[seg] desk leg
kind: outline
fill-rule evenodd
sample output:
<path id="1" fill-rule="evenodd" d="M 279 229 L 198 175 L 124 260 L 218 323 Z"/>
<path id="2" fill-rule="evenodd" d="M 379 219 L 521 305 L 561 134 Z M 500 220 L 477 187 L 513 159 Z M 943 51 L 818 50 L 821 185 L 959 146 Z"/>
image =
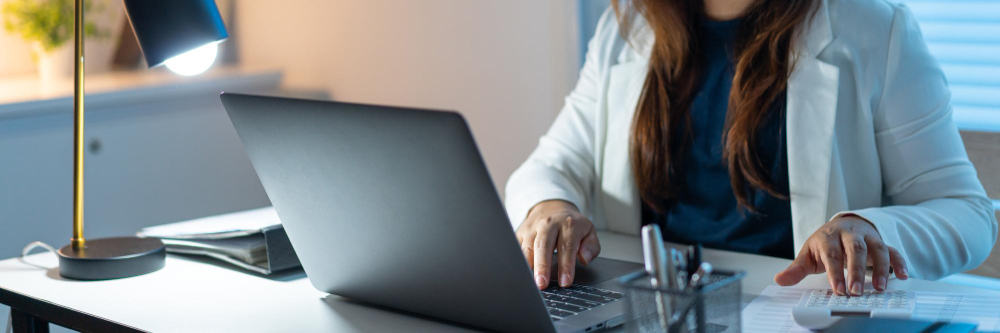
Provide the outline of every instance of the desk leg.
<path id="1" fill-rule="evenodd" d="M 25 312 L 12 308 L 11 309 L 13 331 L 16 333 L 49 333 L 49 323 L 43 320 Z"/>

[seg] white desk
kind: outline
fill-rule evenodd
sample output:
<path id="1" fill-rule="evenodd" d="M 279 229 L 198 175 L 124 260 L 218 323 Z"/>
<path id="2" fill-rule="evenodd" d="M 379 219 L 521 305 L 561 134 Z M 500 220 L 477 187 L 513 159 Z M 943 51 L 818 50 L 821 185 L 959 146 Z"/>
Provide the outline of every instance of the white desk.
<path id="1" fill-rule="evenodd" d="M 90 282 L 69 281 L 59 277 L 57 269 L 32 266 L 15 258 L 0 261 L 0 301 L 7 302 L 9 297 L 29 298 L 59 305 L 68 313 L 83 313 L 141 330 L 160 332 L 219 332 L 226 331 L 259 332 L 272 331 L 327 332 L 361 331 L 365 332 L 410 331 L 456 332 L 471 330 L 428 318 L 416 317 L 389 309 L 376 307 L 325 294 L 314 289 L 302 272 L 278 279 L 270 279 L 244 273 L 214 263 L 169 255 L 165 269 L 147 275 L 119 280 Z M 757 295 L 772 281 L 773 275 L 788 265 L 788 260 L 722 251 L 706 250 L 703 258 L 721 268 L 746 270 L 748 274 L 743 283 L 743 293 Z M 600 232 L 603 257 L 637 262 L 641 260 L 641 245 L 636 237 Z M 891 286 L 927 291 L 964 291 L 995 292 L 976 288 L 939 282 L 910 280 L 889 282 Z M 45 252 L 27 257 L 25 261 L 55 268 L 56 258 Z M 803 283 L 820 287 L 826 286 L 825 275 L 814 275 Z"/>

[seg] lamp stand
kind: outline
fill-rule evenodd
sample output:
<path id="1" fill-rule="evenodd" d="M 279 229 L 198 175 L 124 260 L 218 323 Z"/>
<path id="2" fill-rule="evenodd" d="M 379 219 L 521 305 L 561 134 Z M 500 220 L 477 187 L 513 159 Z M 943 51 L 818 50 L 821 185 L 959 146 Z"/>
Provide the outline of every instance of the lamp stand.
<path id="1" fill-rule="evenodd" d="M 99 239 L 86 241 L 83 235 L 84 163 L 84 6 L 84 0 L 75 0 L 74 31 L 75 35 L 74 106 L 74 140 L 73 147 L 74 155 L 73 178 L 73 234 L 71 243 L 59 249 L 58 253 L 59 259 L 60 275 L 66 278 L 85 280 L 99 280 L 121 278 L 149 273 L 164 267 L 166 254 L 165 246 L 160 240 L 153 238 L 123 237 Z"/>

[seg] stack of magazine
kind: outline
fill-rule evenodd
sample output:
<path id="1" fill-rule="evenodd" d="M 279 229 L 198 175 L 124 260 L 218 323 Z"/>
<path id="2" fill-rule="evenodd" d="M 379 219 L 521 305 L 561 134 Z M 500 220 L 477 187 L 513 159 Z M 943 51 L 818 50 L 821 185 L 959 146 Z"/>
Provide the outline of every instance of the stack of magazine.
<path id="1" fill-rule="evenodd" d="M 209 256 L 261 274 L 270 274 L 274 272 L 300 267 L 299 261 L 273 207 L 266 207 L 246 211 L 231 213 L 145 228 L 136 233 L 140 237 L 153 237 L 161 239 L 166 246 L 167 252 Z"/>

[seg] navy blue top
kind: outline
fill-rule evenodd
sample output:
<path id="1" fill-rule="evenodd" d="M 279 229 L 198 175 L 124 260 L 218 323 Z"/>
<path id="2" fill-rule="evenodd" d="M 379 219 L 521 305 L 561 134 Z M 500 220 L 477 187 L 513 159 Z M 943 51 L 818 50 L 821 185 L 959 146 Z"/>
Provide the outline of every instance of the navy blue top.
<path id="1" fill-rule="evenodd" d="M 739 207 L 733 194 L 727 167 L 722 157 L 722 138 L 730 91 L 733 79 L 733 44 L 741 20 L 713 21 L 704 19 L 698 43 L 703 55 L 700 85 L 691 106 L 691 133 L 674 133 L 673 138 L 678 141 L 682 135 L 689 134 L 690 146 L 683 150 L 679 159 L 675 161 L 682 185 L 679 199 L 671 201 L 667 210 L 660 214 L 644 204 L 642 215 L 643 224 L 658 223 L 663 231 L 665 240 L 673 242 L 693 244 L 699 242 L 707 247 L 793 259 L 793 245 L 790 202 L 772 196 L 761 190 L 751 190 L 750 202 L 758 212 L 753 213 Z M 759 133 L 758 151 L 762 164 L 770 169 L 769 175 L 779 192 L 788 195 L 787 151 L 785 141 L 785 97 L 783 93 L 774 104 L 766 121 Z"/>

